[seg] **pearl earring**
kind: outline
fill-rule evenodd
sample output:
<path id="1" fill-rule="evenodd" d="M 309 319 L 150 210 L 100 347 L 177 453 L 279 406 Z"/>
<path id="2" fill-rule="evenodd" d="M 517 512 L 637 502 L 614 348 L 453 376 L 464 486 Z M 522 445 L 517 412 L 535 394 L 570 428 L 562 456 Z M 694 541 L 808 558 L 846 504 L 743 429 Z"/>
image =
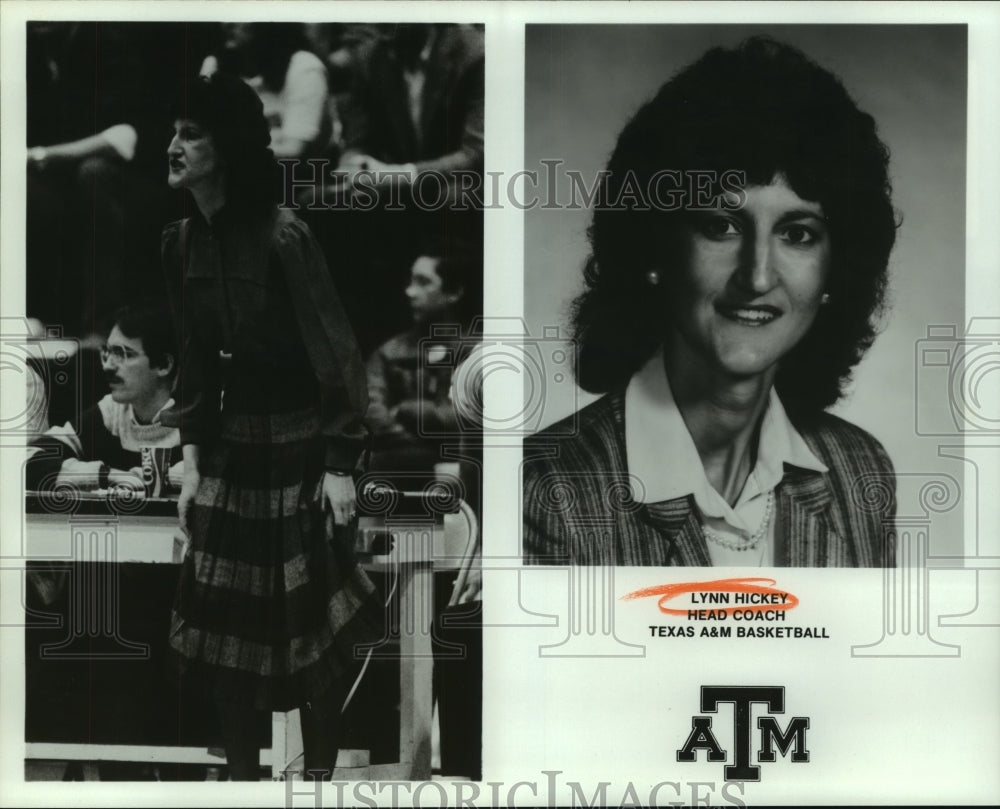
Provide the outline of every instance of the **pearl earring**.
<path id="1" fill-rule="evenodd" d="M 660 281 L 660 273 L 656 270 L 649 270 L 645 276 L 646 280 L 649 285 L 654 286 L 658 285 Z"/>
<path id="2" fill-rule="evenodd" d="M 823 293 L 821 297 L 821 304 L 826 304 L 830 302 L 831 297 L 829 293 Z"/>

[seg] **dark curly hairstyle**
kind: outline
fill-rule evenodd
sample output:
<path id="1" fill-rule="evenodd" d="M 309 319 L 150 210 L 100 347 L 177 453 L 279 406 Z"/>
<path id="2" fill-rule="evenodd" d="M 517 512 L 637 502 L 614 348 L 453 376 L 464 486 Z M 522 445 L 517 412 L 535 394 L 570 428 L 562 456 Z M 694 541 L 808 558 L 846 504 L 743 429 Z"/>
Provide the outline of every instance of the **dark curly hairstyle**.
<path id="1" fill-rule="evenodd" d="M 781 361 L 775 384 L 790 415 L 802 421 L 838 400 L 853 368 L 873 341 L 886 294 L 888 257 L 895 240 L 897 223 L 891 201 L 887 149 L 877 136 L 874 119 L 858 108 L 837 78 L 794 48 L 763 37 L 750 38 L 734 49 L 714 48 L 672 78 L 632 118 L 621 133 L 600 184 L 589 235 L 592 251 L 584 272 L 586 288 L 573 305 L 578 384 L 590 392 L 605 392 L 625 384 L 662 342 L 670 323 L 664 297 L 670 294 L 678 267 L 678 226 L 684 213 L 630 194 L 630 189 L 644 189 L 664 171 L 744 171 L 746 185 L 766 185 L 780 174 L 800 197 L 820 203 L 828 220 L 832 251 L 828 304 L 822 307 L 810 331 Z M 655 288 L 646 283 L 646 273 L 654 267 L 667 277 Z"/>
<path id="2" fill-rule="evenodd" d="M 210 76 L 198 78 L 188 83 L 172 107 L 174 118 L 192 120 L 206 128 L 212 136 L 217 152 L 225 162 L 226 204 L 250 209 L 267 207 L 276 204 L 280 187 L 280 174 L 270 144 L 270 129 L 260 100 L 254 90 L 238 77 L 218 72 Z"/>

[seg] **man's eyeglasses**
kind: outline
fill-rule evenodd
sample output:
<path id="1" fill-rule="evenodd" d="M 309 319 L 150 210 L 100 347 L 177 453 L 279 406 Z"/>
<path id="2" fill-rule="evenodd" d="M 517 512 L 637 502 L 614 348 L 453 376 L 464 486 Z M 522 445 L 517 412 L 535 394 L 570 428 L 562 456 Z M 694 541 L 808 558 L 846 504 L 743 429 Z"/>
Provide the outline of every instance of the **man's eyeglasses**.
<path id="1" fill-rule="evenodd" d="M 126 346 L 116 345 L 103 345 L 100 350 L 102 361 L 107 362 L 111 357 L 118 363 L 134 360 L 144 354 Z"/>

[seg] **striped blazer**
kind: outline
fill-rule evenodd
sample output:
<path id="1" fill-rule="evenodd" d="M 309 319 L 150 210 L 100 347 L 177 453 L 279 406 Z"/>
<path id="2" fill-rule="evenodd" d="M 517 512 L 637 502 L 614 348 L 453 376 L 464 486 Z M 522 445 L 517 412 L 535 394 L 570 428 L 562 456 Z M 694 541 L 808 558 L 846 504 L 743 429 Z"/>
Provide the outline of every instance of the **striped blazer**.
<path id="1" fill-rule="evenodd" d="M 624 390 L 615 391 L 525 441 L 523 475 L 523 552 L 525 564 L 711 566 L 710 556 L 692 496 L 646 504 L 633 500 L 625 451 Z M 778 521 L 775 561 L 778 566 L 870 567 L 894 565 L 895 478 L 892 465 L 882 445 L 867 432 L 825 412 L 813 425 L 796 427 L 812 451 L 830 469 L 826 474 L 786 465 L 784 476 L 775 491 L 775 511 Z"/>

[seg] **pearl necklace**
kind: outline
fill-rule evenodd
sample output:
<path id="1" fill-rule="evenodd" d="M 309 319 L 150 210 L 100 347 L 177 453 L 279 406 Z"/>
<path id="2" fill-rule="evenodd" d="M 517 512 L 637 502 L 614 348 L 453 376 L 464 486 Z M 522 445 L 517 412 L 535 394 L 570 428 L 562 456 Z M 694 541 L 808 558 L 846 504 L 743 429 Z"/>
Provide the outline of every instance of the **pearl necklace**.
<path id="1" fill-rule="evenodd" d="M 762 523 L 755 532 L 741 541 L 735 541 L 715 530 L 706 524 L 702 523 L 702 529 L 706 539 L 729 550 L 741 552 L 756 549 L 765 535 L 771 520 L 774 501 L 774 489 L 769 492 Z"/>

